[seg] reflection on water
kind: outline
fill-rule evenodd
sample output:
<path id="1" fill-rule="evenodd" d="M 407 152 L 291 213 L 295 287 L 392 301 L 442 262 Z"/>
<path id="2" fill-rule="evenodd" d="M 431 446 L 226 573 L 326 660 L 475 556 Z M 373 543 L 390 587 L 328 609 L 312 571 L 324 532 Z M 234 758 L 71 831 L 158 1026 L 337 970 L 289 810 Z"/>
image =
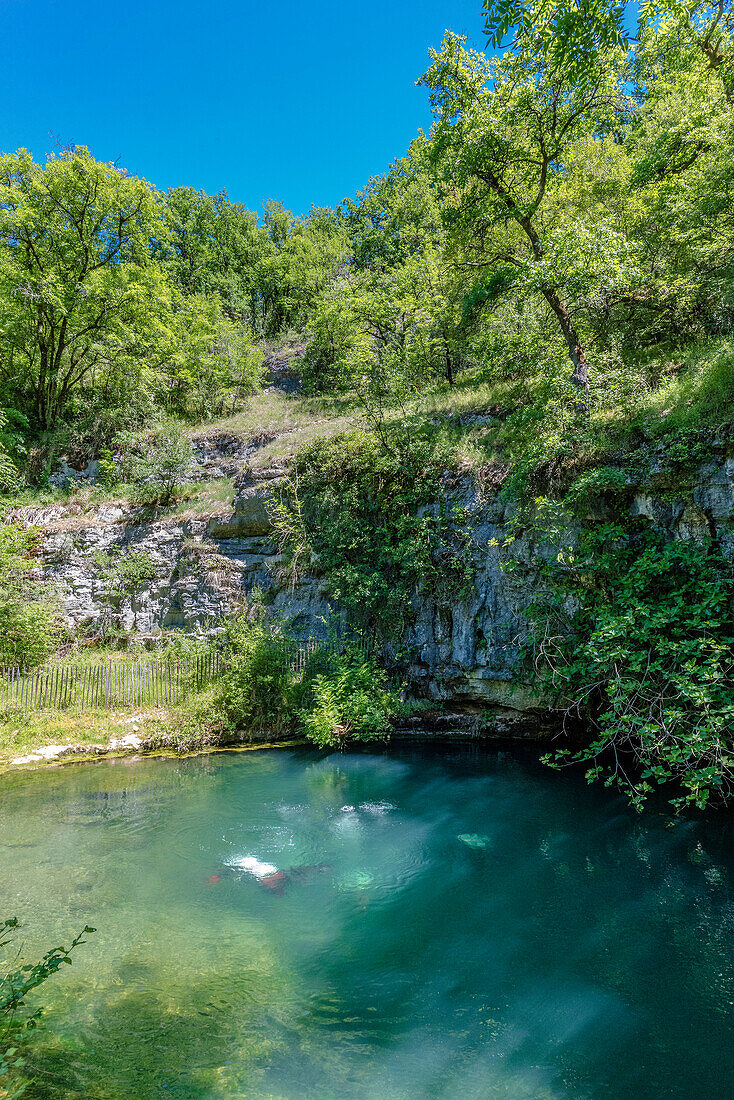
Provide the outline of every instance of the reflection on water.
<path id="1" fill-rule="evenodd" d="M 44 988 L 48 1011 L 34 1044 L 36 1080 L 28 1098 L 254 1098 L 345 1100 L 444 1098 L 710 1098 L 734 1096 L 734 975 L 731 828 L 721 820 L 702 825 L 652 816 L 637 818 L 615 797 L 508 756 L 471 749 L 436 752 L 408 749 L 384 755 L 266 752 L 172 761 L 112 762 L 0 779 L 0 914 L 22 918 L 27 956 L 89 923 L 99 929 L 68 969 Z"/>

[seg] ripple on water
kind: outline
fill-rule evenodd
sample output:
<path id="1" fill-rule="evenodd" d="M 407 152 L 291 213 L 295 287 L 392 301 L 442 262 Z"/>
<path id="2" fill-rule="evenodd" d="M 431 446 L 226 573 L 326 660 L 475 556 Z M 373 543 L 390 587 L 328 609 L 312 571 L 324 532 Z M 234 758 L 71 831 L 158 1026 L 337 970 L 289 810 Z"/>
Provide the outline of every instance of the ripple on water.
<path id="1" fill-rule="evenodd" d="M 33 1043 L 46 1093 L 29 1091 L 27 1100 L 67 1100 L 80 1095 L 119 1100 L 267 1098 L 365 1100 L 478 1100 L 501 1095 L 517 1100 L 663 1100 L 734 1095 L 732 846 L 722 824 L 684 823 L 673 828 L 653 816 L 637 818 L 606 793 L 512 759 L 475 751 L 435 755 L 407 749 L 393 755 L 267 753 L 186 761 L 143 761 L 125 771 L 106 766 L 0 779 L 0 881 L 5 902 L 24 919 L 29 956 L 65 939 L 87 920 L 99 929 L 64 972 L 46 986 L 48 1011 Z"/>

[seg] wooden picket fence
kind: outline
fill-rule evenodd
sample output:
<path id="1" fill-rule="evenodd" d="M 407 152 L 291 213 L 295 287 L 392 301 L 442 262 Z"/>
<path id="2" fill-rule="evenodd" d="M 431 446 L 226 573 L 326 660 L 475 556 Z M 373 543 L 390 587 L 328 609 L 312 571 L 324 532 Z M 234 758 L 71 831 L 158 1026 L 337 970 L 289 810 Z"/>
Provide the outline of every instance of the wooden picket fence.
<path id="1" fill-rule="evenodd" d="M 96 665 L 78 666 L 59 664 L 28 670 L 10 667 L 0 668 L 0 712 L 14 710 L 26 712 L 48 709 L 74 709 L 83 710 L 150 705 L 167 705 L 180 703 L 188 691 L 201 689 L 221 675 L 228 666 L 222 654 L 212 652 L 197 657 L 174 659 L 112 659 Z M 339 652 L 343 645 L 339 641 L 312 640 L 294 643 L 287 653 L 287 667 L 297 675 L 302 675 L 310 659 L 318 652 Z"/>
<path id="2" fill-rule="evenodd" d="M 27 712 L 50 708 L 83 710 L 148 705 L 166 705 L 179 703 L 190 689 L 203 687 L 222 673 L 224 664 L 220 654 L 210 653 L 203 656 L 170 660 L 152 659 L 126 660 L 112 660 L 97 665 L 82 667 L 61 664 L 29 670 L 6 668 L 0 670 L 0 710 L 19 710 Z"/>

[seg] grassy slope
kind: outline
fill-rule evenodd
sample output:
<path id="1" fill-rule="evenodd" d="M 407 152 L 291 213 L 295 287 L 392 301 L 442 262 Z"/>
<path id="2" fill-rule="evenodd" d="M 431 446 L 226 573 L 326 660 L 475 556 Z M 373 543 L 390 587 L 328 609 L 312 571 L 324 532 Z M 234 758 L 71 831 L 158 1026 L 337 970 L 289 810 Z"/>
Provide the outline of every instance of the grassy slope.
<path id="1" fill-rule="evenodd" d="M 600 458 L 643 437 L 654 440 L 671 433 L 728 423 L 734 415 L 734 339 L 703 339 L 682 350 L 656 351 L 609 379 L 593 382 L 589 428 L 583 445 Z M 460 376 L 455 386 L 441 384 L 416 397 L 388 417 L 387 431 L 407 427 L 408 434 L 431 439 L 460 466 L 474 468 L 521 453 L 525 441 L 547 435 L 550 447 L 557 418 L 553 407 L 543 416 L 545 376 L 486 380 L 476 369 Z M 249 400 L 247 407 L 228 417 L 191 426 L 191 438 L 231 433 L 258 445 L 250 461 L 255 469 L 285 464 L 303 444 L 366 426 L 362 408 L 352 397 L 307 397 L 269 388 Z M 7 502 L 8 506 L 37 507 L 55 504 L 69 505 L 80 520 L 102 502 L 129 502 L 129 493 L 123 488 L 86 487 L 76 490 L 29 490 Z M 224 478 L 187 485 L 182 499 L 165 513 L 174 515 L 209 515 L 227 511 L 232 498 L 232 479 Z M 532 406 L 538 410 L 527 428 L 518 427 L 517 418 L 505 415 Z M 486 413 L 495 414 L 485 424 L 464 423 L 466 417 Z"/>
<path id="2" fill-rule="evenodd" d="M 597 401 L 592 387 L 590 422 L 582 445 L 599 457 L 635 444 L 642 436 L 653 441 L 672 433 L 728 423 L 734 415 L 734 339 L 702 340 L 683 350 L 659 350 L 619 371 L 614 378 L 596 381 Z M 558 421 L 553 408 L 543 417 L 545 377 L 487 381 L 477 370 L 463 374 L 453 387 L 442 383 L 392 412 L 387 429 L 408 428 L 408 435 L 429 438 L 445 453 L 452 453 L 458 466 L 474 468 L 508 457 L 508 452 L 522 453 L 524 442 L 546 433 L 550 444 Z M 277 437 L 259 447 L 252 460 L 253 467 L 284 463 L 305 443 L 364 426 L 363 410 L 350 398 L 310 398 L 269 390 L 252 399 L 246 410 L 206 426 L 206 432 L 231 431 L 249 439 L 270 433 Z M 510 413 L 534 404 L 538 412 L 524 429 Z M 472 415 L 491 414 L 486 422 L 471 424 Z"/>

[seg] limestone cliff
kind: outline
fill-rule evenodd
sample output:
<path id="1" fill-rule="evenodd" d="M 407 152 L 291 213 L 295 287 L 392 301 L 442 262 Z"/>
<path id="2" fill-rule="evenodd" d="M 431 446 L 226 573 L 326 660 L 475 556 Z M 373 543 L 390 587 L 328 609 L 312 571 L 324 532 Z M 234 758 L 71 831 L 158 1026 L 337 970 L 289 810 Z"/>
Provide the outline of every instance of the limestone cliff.
<path id="1" fill-rule="evenodd" d="M 236 473 L 234 499 L 212 515 L 171 515 L 152 521 L 128 505 L 106 503 L 85 516 L 75 512 L 73 504 L 28 512 L 21 517 L 44 528 L 43 568 L 49 583 L 57 587 L 69 625 L 99 629 L 105 620 L 149 636 L 172 629 L 195 633 L 213 632 L 224 614 L 258 588 L 271 608 L 287 617 L 302 636 L 323 637 L 340 610 L 332 605 L 324 578 L 304 576 L 294 582 L 284 576 L 265 504 L 284 472 L 278 468 L 251 470 L 246 447 L 229 438 L 223 443 L 207 442 L 197 476 L 213 470 Z M 419 694 L 459 704 L 487 704 L 517 712 L 538 711 L 549 706 L 518 659 L 527 628 L 527 613 L 539 584 L 539 562 L 551 549 L 521 536 L 502 551 L 513 509 L 495 495 L 482 496 L 472 478 L 456 479 L 446 491 L 468 511 L 476 580 L 474 593 L 462 603 L 432 591 L 415 597 L 415 622 L 404 640 L 411 655 L 410 676 Z M 670 538 L 716 539 L 734 557 L 734 455 L 726 439 L 710 447 L 711 460 L 681 477 L 672 475 L 664 462 L 648 471 L 643 482 L 630 485 L 629 510 L 663 529 Z M 103 565 L 131 549 L 146 552 L 155 566 L 156 577 L 132 597 L 112 590 Z M 591 507 L 602 516 L 607 504 L 601 496 Z M 509 556 L 514 568 L 505 568 Z"/>

